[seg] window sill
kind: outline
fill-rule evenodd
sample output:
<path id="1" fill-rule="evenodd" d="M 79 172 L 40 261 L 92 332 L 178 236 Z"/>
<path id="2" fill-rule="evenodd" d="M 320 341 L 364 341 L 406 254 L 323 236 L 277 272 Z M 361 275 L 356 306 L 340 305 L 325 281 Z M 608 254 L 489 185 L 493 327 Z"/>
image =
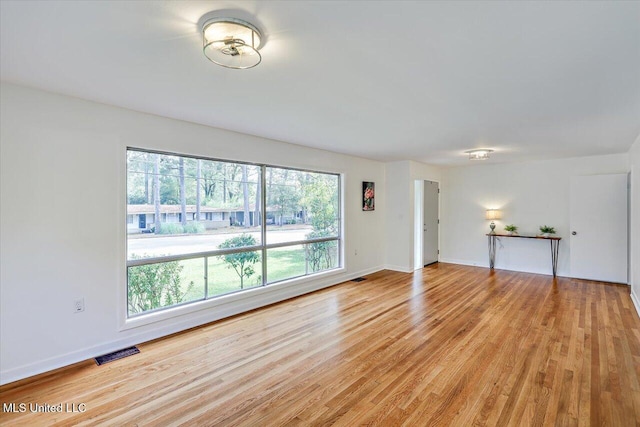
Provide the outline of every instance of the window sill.
<path id="1" fill-rule="evenodd" d="M 162 310 L 140 315 L 132 318 L 127 318 L 120 327 L 120 331 L 124 331 L 148 325 L 173 319 L 206 310 L 210 310 L 225 305 L 239 303 L 244 300 L 250 299 L 254 299 L 271 294 L 278 291 L 327 278 L 346 273 L 345 267 L 339 268 L 311 275 L 303 276 L 264 286 L 250 289 L 240 292 L 218 296 L 205 300 L 196 301 L 175 307 L 167 308 Z M 293 297 L 298 294 L 292 294 Z"/>

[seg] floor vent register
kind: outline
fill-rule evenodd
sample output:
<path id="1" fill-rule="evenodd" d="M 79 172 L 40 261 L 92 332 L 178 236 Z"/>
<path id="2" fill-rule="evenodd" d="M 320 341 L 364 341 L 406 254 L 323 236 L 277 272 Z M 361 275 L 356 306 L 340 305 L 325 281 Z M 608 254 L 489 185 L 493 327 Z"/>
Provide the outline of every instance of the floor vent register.
<path id="1" fill-rule="evenodd" d="M 140 351 L 137 347 L 133 346 L 127 348 L 116 351 L 111 353 L 96 357 L 95 360 L 98 365 L 102 365 L 106 363 L 127 357 L 136 354 L 140 353 Z"/>

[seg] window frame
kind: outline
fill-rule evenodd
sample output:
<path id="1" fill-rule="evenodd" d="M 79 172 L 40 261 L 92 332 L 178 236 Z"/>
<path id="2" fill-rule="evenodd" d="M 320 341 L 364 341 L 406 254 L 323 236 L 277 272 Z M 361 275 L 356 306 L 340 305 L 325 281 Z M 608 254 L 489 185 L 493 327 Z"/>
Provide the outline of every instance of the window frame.
<path id="1" fill-rule="evenodd" d="M 260 185 L 261 195 L 260 228 L 261 242 L 257 245 L 226 249 L 220 249 L 184 254 L 134 259 L 129 259 L 128 249 L 129 237 L 125 226 L 125 252 L 126 256 L 125 271 L 126 318 L 125 325 L 132 320 L 141 320 L 160 313 L 213 301 L 233 295 L 248 293 L 257 289 L 264 289 L 275 285 L 296 282 L 302 278 L 313 277 L 344 271 L 344 232 L 343 197 L 343 174 L 336 172 L 330 172 L 253 162 L 239 161 L 148 149 L 127 146 L 125 151 L 128 155 L 130 151 L 170 156 L 175 156 L 199 160 L 255 166 L 260 168 Z M 268 167 L 308 173 L 330 175 L 337 177 L 337 214 L 336 219 L 338 223 L 336 236 L 323 237 L 267 244 L 267 194 L 266 171 Z M 129 267 L 195 259 L 203 258 L 204 266 L 204 297 L 168 306 L 156 308 L 138 313 L 129 313 Z M 267 254 L 268 250 L 292 246 L 302 246 L 332 241 L 337 242 L 337 252 L 336 267 L 273 281 L 268 281 L 268 269 Z M 261 284 L 251 288 L 239 289 L 219 294 L 209 295 L 208 261 L 209 257 L 256 251 L 261 252 Z M 126 163 L 125 211 L 128 205 L 128 181 L 129 167 Z M 125 212 L 125 218 L 129 214 Z"/>

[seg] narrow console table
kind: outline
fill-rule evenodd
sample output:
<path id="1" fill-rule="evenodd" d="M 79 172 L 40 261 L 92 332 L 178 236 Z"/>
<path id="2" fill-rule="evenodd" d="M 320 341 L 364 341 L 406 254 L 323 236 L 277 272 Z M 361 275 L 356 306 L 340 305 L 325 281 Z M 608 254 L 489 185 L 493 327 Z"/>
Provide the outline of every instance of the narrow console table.
<path id="1" fill-rule="evenodd" d="M 488 238 L 490 268 L 494 270 L 496 250 L 496 241 L 498 237 L 515 238 L 538 239 L 550 241 L 552 264 L 552 268 L 553 276 L 556 277 L 559 248 L 561 237 L 549 237 L 532 235 L 506 234 L 500 234 L 497 233 L 493 234 L 487 234 Z"/>

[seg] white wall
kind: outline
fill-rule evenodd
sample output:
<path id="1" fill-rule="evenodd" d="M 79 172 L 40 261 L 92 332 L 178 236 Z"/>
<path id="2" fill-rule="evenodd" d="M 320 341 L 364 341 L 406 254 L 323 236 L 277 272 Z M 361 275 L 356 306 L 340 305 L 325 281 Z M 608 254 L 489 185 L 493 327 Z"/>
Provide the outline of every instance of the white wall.
<path id="1" fill-rule="evenodd" d="M 0 381 L 5 383 L 233 314 L 382 269 L 385 254 L 379 249 L 385 246 L 385 166 L 381 163 L 140 113 L 2 83 L 0 94 L 1 219 L 0 344 Z M 168 320 L 124 330 L 126 209 L 125 178 L 127 146 L 169 151 L 216 158 L 255 162 L 343 173 L 345 178 L 345 271 L 315 279 L 298 280 L 296 286 L 277 285 L 220 299 L 215 305 Z M 376 181 L 376 211 L 361 211 L 361 181 Z M 82 295 L 85 299 L 86 312 L 74 315 L 71 302 Z"/>
<path id="2" fill-rule="evenodd" d="M 443 173 L 441 192 L 441 261 L 482 266 L 488 266 L 487 234 L 490 222 L 484 219 L 486 208 L 500 208 L 503 213 L 502 219 L 497 221 L 496 231 L 503 231 L 504 225 L 513 223 L 518 226 L 520 234 L 537 233 L 540 225 L 554 226 L 558 236 L 562 237 L 558 266 L 558 276 L 568 276 L 570 271 L 569 260 L 570 249 L 569 240 L 569 188 L 570 176 L 629 172 L 628 154 L 613 155 L 506 164 L 484 164 L 446 169 Z M 551 260 L 549 244 L 545 241 L 502 238 L 497 248 L 496 268 L 545 274 L 551 274 Z M 606 230 L 606 219 L 602 225 Z"/>
<path id="3" fill-rule="evenodd" d="M 413 161 L 388 162 L 386 166 L 387 184 L 387 242 L 386 249 L 387 261 L 386 268 L 398 271 L 409 272 L 413 271 L 415 262 L 414 249 L 415 234 L 414 230 L 415 220 L 415 180 L 425 180 L 440 182 L 441 178 L 441 168 L 434 166 L 428 165 Z"/>
<path id="4" fill-rule="evenodd" d="M 506 223 L 517 223 L 523 232 L 535 232 L 539 224 L 554 225 L 562 238 L 559 275 L 568 274 L 569 177 L 574 175 L 633 171 L 632 194 L 631 283 L 637 305 L 640 294 L 640 226 L 637 219 L 640 207 L 640 138 L 628 154 L 503 165 L 482 165 L 443 169 L 407 160 L 386 164 L 140 113 L 2 83 L 0 90 L 0 253 L 0 383 L 5 383 L 253 308 L 336 283 L 386 267 L 401 271 L 412 272 L 414 260 L 414 180 L 439 181 L 441 190 L 441 261 L 488 266 L 485 232 L 489 229 L 483 213 L 487 207 L 500 207 L 505 212 L 498 229 Z M 345 178 L 345 271 L 315 279 L 304 279 L 291 286 L 277 286 L 221 299 L 213 306 L 175 318 L 131 329 L 123 329 L 125 293 L 125 150 L 127 146 L 343 173 Z M 549 246 L 510 238 L 498 252 L 497 267 L 550 274 Z M 361 181 L 376 182 L 376 211 L 361 211 Z M 83 295 L 87 311 L 73 315 L 72 300 Z"/>
<path id="5" fill-rule="evenodd" d="M 387 163 L 386 167 L 387 201 L 387 214 L 386 243 L 385 247 L 386 251 L 386 268 L 393 270 L 407 272 L 412 271 L 410 268 L 410 256 L 408 251 L 409 239 L 409 234 L 413 235 L 413 224 L 409 219 L 414 216 L 410 203 L 409 194 L 410 172 L 409 163 L 405 161 L 399 162 Z"/>
<path id="6" fill-rule="evenodd" d="M 640 135 L 633 145 L 629 153 L 629 157 L 631 170 L 631 221 L 630 244 L 631 253 L 630 260 L 630 273 L 631 295 L 638 313 L 640 316 Z"/>

